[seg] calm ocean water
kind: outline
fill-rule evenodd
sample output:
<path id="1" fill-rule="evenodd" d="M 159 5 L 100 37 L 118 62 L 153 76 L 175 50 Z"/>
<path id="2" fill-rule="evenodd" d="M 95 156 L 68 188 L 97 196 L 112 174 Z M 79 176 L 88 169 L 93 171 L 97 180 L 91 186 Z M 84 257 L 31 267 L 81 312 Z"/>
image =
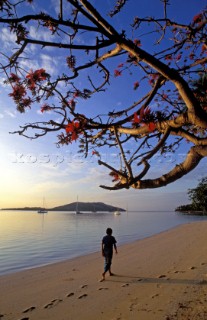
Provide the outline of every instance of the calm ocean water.
<path id="1" fill-rule="evenodd" d="M 118 245 L 130 242 L 134 240 L 141 239 L 166 230 L 181 224 L 201 220 L 206 220 L 206 217 L 201 217 L 182 215 L 172 212 L 124 212 L 120 216 L 116 216 L 112 213 L 85 213 L 77 216 L 75 213 L 61 212 L 49 212 L 46 214 L 38 214 L 37 212 L 25 211 L 0 211 L 0 275 L 48 264 L 95 252 L 100 250 L 101 241 L 107 227 L 112 227 L 114 236 L 117 238 Z"/>

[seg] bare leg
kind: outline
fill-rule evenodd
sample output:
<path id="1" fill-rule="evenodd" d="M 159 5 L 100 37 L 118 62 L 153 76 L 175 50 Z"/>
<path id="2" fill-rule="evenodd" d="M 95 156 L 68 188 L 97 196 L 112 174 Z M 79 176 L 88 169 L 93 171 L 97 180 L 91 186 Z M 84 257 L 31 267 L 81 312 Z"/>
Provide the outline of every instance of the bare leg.
<path id="1" fill-rule="evenodd" d="M 111 272 L 111 267 L 110 266 L 109 271 L 110 276 L 111 276 L 115 275 Z"/>
<path id="2" fill-rule="evenodd" d="M 102 275 L 102 279 L 101 277 L 100 282 L 106 281 L 105 280 L 105 271 Z"/>

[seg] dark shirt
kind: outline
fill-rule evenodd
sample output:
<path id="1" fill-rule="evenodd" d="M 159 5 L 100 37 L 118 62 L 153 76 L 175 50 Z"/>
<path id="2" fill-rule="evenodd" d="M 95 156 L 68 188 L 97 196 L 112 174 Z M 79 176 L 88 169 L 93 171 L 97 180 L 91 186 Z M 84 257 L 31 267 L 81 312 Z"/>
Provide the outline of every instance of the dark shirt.
<path id="1" fill-rule="evenodd" d="M 102 242 L 104 246 L 103 247 L 104 255 L 111 256 L 112 258 L 113 252 L 113 247 L 116 243 L 117 242 L 115 238 L 111 235 L 107 235 L 103 237 Z"/>

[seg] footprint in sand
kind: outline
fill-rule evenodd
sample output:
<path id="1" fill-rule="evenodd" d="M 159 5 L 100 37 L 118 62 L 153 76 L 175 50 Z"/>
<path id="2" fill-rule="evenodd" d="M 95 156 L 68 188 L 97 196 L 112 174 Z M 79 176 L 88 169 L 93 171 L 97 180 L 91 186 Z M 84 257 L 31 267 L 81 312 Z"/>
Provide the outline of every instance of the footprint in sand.
<path id="1" fill-rule="evenodd" d="M 159 279 L 164 278 L 166 278 L 166 275 L 162 275 L 158 276 Z"/>
<path id="2" fill-rule="evenodd" d="M 53 300 L 48 304 L 43 307 L 46 309 L 51 308 L 55 306 L 64 300 L 61 299 L 55 299 Z"/>
<path id="3" fill-rule="evenodd" d="M 159 296 L 159 294 L 155 294 L 150 297 L 153 299 L 154 299 L 154 298 Z"/>
<path id="4" fill-rule="evenodd" d="M 133 301 L 132 299 L 130 306 L 129 307 L 129 311 L 134 311 L 135 307 L 137 307 L 138 303 L 138 301 L 139 300 L 135 299 Z"/>
<path id="5" fill-rule="evenodd" d="M 0 318 L 3 318 L 5 316 L 2 314 L 0 314 Z"/>
<path id="6" fill-rule="evenodd" d="M 130 284 L 126 283 L 121 286 L 122 287 L 128 287 L 129 285 Z"/>
<path id="7" fill-rule="evenodd" d="M 86 285 L 81 285 L 80 287 L 81 289 L 86 288 L 89 286 L 85 284 Z"/>
<path id="8" fill-rule="evenodd" d="M 86 298 L 88 295 L 87 294 L 83 294 L 79 296 L 78 299 Z"/>
<path id="9" fill-rule="evenodd" d="M 23 311 L 23 313 L 25 313 L 33 311 L 35 309 L 37 309 L 33 306 Z"/>
<path id="10" fill-rule="evenodd" d="M 29 318 L 27 317 L 26 318 L 22 318 L 19 320 L 29 320 Z"/>
<path id="11" fill-rule="evenodd" d="M 70 297 L 74 296 L 74 293 L 72 292 L 70 293 L 68 293 L 66 297 Z"/>
<path id="12" fill-rule="evenodd" d="M 105 287 L 101 287 L 97 290 L 101 290 L 99 291 L 104 290 L 108 290 L 110 288 Z"/>

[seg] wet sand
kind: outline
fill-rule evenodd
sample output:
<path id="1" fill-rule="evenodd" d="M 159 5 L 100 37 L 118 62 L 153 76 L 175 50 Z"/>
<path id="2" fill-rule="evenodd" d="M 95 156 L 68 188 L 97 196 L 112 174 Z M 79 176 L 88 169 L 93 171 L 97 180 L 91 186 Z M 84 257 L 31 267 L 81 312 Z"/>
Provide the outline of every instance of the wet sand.
<path id="1" fill-rule="evenodd" d="M 125 245 L 118 247 L 118 255 L 114 255 L 112 269 L 114 276 L 106 275 L 105 282 L 99 282 L 103 269 L 103 259 L 101 253 L 95 253 L 71 260 L 7 275 L 0 276 L 0 319 L 7 320 L 112 320 L 126 320 L 130 319 L 139 320 L 187 320 L 207 320 L 207 221 L 201 221 L 179 226 L 166 232 Z"/>

